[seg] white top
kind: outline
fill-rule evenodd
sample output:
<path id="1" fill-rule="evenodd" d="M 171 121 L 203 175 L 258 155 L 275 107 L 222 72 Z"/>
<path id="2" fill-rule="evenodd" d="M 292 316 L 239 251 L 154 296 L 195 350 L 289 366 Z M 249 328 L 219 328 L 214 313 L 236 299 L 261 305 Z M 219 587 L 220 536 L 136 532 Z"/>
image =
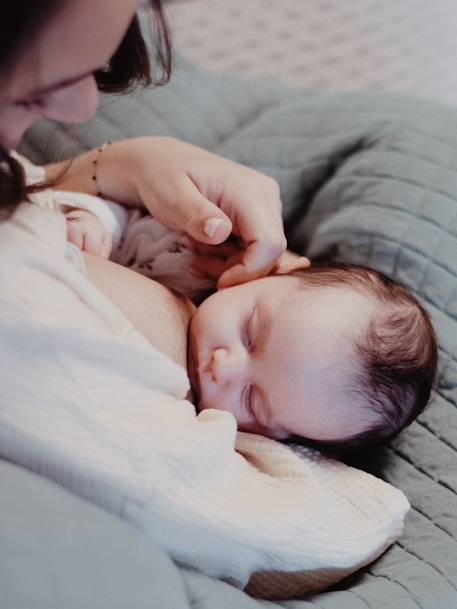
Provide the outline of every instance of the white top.
<path id="1" fill-rule="evenodd" d="M 0 225 L 0 455 L 55 481 L 79 495 L 128 520 L 165 549 L 176 561 L 244 587 L 254 571 L 305 571 L 295 578 L 294 594 L 333 583 L 380 554 L 400 533 L 409 505 L 402 492 L 368 474 L 324 458 L 314 451 L 298 448 L 296 453 L 275 441 L 237 432 L 235 418 L 227 412 L 207 410 L 196 416 L 193 405 L 184 398 L 190 386 L 184 369 L 152 347 L 91 283 L 67 254 L 65 219 L 61 214 L 34 204 L 22 204 L 10 220 Z M 266 595 L 284 594 L 283 584 L 271 577 L 261 580 L 257 592 Z"/>

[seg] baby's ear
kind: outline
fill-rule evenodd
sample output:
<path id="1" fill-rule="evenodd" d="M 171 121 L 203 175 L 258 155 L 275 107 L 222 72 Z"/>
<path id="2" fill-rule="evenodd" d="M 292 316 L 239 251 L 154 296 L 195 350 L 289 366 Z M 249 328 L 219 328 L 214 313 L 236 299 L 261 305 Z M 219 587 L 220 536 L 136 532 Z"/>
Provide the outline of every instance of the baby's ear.
<path id="1" fill-rule="evenodd" d="M 312 264 L 308 258 L 301 256 L 299 256 L 290 251 L 286 250 L 281 256 L 273 268 L 270 272 L 270 275 L 276 275 L 287 274 L 293 271 L 301 269 L 307 268 Z"/>

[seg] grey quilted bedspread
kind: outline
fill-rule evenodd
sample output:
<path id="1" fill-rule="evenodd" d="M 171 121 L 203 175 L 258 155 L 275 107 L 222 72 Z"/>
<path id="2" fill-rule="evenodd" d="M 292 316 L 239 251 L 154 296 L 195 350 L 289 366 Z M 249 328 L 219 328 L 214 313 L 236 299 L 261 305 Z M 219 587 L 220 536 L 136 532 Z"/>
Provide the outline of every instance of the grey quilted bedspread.
<path id="1" fill-rule="evenodd" d="M 311 92 L 286 90 L 268 82 L 246 83 L 213 74 L 209 76 L 186 65 L 163 90 L 149 91 L 116 101 L 106 100 L 98 117 L 89 125 L 73 133 L 77 150 L 94 146 L 107 139 L 148 134 L 165 134 L 177 136 L 259 169 L 275 177 L 281 185 L 289 243 L 314 258 L 328 257 L 370 265 L 408 285 L 431 312 L 440 341 L 440 368 L 433 402 L 414 424 L 388 446 L 356 457 L 356 463 L 401 488 L 413 505 L 402 538 L 378 561 L 332 590 L 307 599 L 277 603 L 256 600 L 222 582 L 213 581 L 201 575 L 181 569 L 188 595 L 181 607 L 221 609 L 279 608 L 300 609 L 457 609 L 457 173 L 457 110 L 411 99 L 352 94 L 325 97 Z M 63 131 L 43 124 L 29 139 L 24 152 L 39 161 L 57 149 L 67 148 Z"/>

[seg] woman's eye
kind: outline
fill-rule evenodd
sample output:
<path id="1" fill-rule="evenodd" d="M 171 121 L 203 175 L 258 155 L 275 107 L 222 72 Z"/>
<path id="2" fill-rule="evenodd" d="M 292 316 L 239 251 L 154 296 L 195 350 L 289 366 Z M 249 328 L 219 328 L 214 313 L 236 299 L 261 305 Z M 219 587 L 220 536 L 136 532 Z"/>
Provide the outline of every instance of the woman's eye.
<path id="1" fill-rule="evenodd" d="M 15 102 L 15 105 L 26 110 L 36 109 L 37 108 L 41 108 L 45 105 L 46 101 L 44 98 L 36 98 L 38 99 L 28 100 L 19 100 Z"/>

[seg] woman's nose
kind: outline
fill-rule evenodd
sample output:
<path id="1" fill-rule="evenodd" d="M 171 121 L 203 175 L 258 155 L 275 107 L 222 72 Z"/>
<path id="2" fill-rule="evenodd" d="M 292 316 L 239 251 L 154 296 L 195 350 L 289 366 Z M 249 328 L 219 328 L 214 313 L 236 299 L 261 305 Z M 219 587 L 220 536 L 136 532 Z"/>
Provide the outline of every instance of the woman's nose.
<path id="1" fill-rule="evenodd" d="M 95 78 L 91 75 L 54 93 L 50 94 L 44 109 L 41 113 L 43 117 L 49 118 L 57 121 L 69 123 L 81 123 L 87 121 L 94 116 L 97 108 L 99 98 L 99 94 Z"/>
<path id="2" fill-rule="evenodd" d="M 216 384 L 220 385 L 237 380 L 242 382 L 246 380 L 248 373 L 248 360 L 246 355 L 244 355 L 240 352 L 233 351 L 223 348 L 219 348 L 214 351 L 211 359 L 210 368 L 211 373 Z"/>

